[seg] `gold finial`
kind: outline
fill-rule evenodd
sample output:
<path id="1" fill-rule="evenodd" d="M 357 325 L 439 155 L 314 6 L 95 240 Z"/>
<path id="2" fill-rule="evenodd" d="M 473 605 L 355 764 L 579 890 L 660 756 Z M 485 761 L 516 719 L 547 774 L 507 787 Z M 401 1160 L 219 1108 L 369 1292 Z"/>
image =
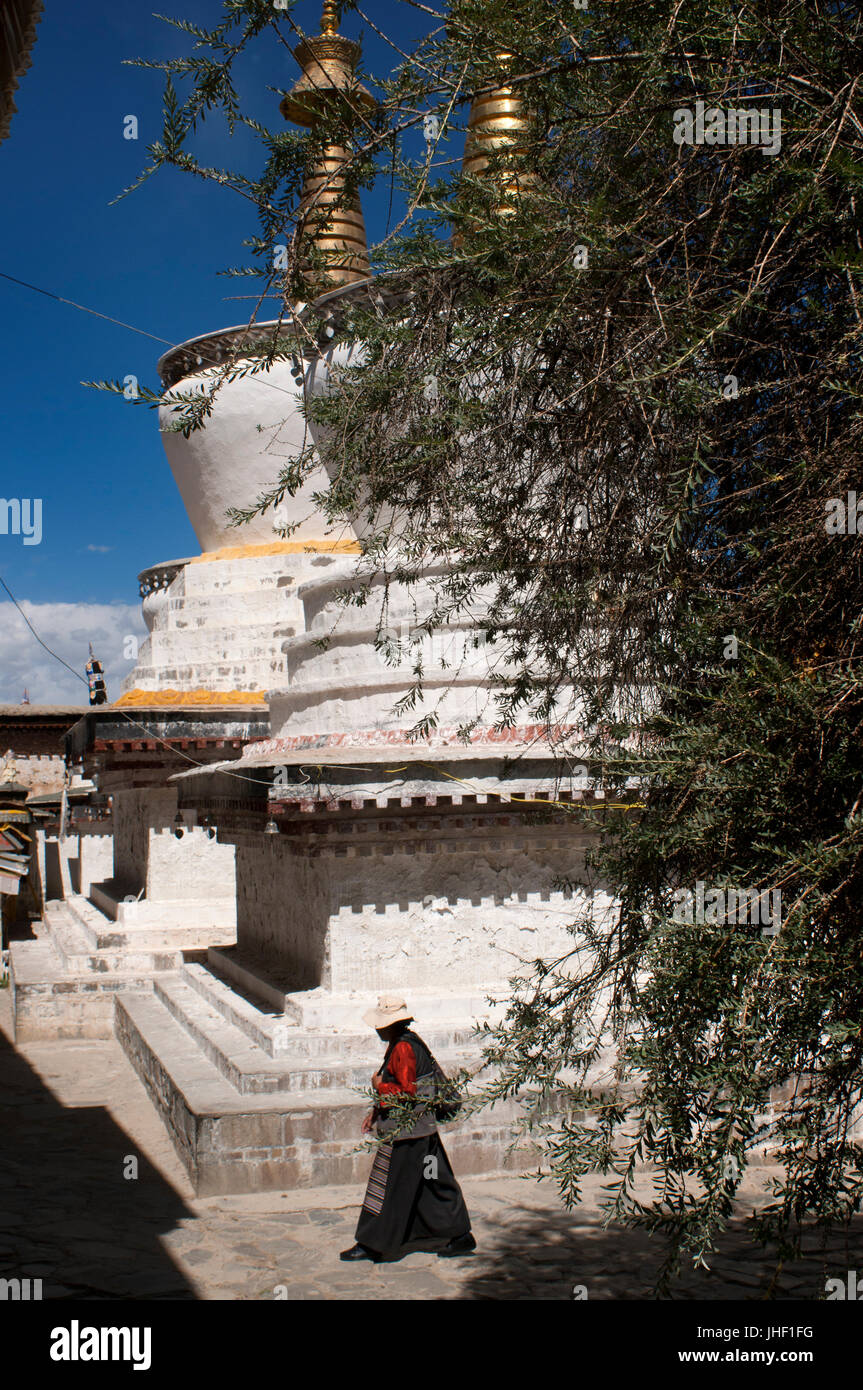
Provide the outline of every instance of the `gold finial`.
<path id="1" fill-rule="evenodd" d="M 510 192 L 535 183 L 537 177 L 529 171 L 517 169 L 519 156 L 523 156 L 530 123 L 521 92 L 510 85 L 501 85 L 476 97 L 472 104 L 463 159 L 463 172 L 475 175 L 483 174 L 489 165 L 489 154 L 507 155 L 507 163 L 513 169 L 512 176 L 501 175 L 502 191 Z M 508 65 L 512 60 L 512 54 L 502 52 L 497 55 L 502 64 Z"/>
<path id="2" fill-rule="evenodd" d="M 525 167 L 526 145 L 530 124 L 521 89 L 505 83 L 475 97 L 471 106 L 462 165 L 463 173 L 477 177 L 485 175 L 490 163 L 490 155 L 504 156 L 506 165 L 490 175 L 500 191 L 500 200 L 495 209 L 496 216 L 505 216 L 513 213 L 520 198 L 537 185 L 537 174 Z M 505 78 L 514 60 L 514 54 L 502 48 L 495 55 L 501 67 L 501 76 Z M 454 245 L 461 245 L 462 234 L 454 236 Z"/>
<path id="3" fill-rule="evenodd" d="M 323 275 L 306 263 L 303 267 L 311 299 L 326 290 L 368 278 L 371 274 L 362 209 L 356 192 L 349 189 L 349 151 L 343 144 L 327 143 L 307 171 L 300 207 L 300 225 L 311 244 L 324 255 L 327 267 Z M 289 95 L 282 100 L 280 110 L 287 120 L 314 129 L 326 112 L 338 109 L 353 122 L 376 109 L 377 102 L 356 79 L 355 71 L 360 55 L 360 45 L 338 34 L 337 0 L 324 0 L 320 36 L 303 40 L 293 52 L 303 72 Z"/>
<path id="4" fill-rule="evenodd" d="M 355 71 L 360 55 L 360 45 L 339 34 L 335 0 L 324 0 L 322 19 L 322 33 L 315 37 L 302 40 L 294 51 L 294 55 L 302 70 L 301 76 L 288 96 L 283 99 L 280 109 L 287 120 L 310 128 L 317 124 L 324 111 L 339 105 L 356 116 L 376 109 L 377 103 L 356 79 Z"/>
<path id="5" fill-rule="evenodd" d="M 338 33 L 339 23 L 336 0 L 323 0 L 323 5 L 321 25 L 322 35 L 329 36 Z"/>

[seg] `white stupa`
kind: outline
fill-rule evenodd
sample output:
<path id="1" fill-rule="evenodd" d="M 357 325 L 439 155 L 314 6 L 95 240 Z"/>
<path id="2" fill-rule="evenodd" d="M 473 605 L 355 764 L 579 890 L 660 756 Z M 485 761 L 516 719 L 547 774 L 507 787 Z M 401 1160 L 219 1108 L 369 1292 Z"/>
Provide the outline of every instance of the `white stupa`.
<path id="1" fill-rule="evenodd" d="M 228 508 L 249 508 L 277 477 L 282 462 L 304 445 L 306 426 L 301 412 L 302 386 L 291 374 L 290 361 L 276 361 L 268 371 L 224 381 L 218 367 L 226 360 L 242 363 L 244 349 L 272 335 L 276 325 L 261 324 L 251 333 L 247 325 L 210 333 L 171 350 L 158 363 L 167 394 L 160 412 L 163 444 L 202 553 L 153 565 L 138 576 L 148 632 L 118 705 L 264 704 L 266 692 L 285 679 L 284 641 L 302 629 L 303 617 L 297 589 L 309 579 L 330 569 L 340 556 L 358 552 L 355 537 L 349 528 L 331 534 L 309 498 L 327 480 L 311 478 L 302 492 L 240 527 L 229 525 Z M 216 405 L 205 428 L 186 437 L 169 429 L 175 418 L 171 392 L 210 391 L 218 385 Z"/>

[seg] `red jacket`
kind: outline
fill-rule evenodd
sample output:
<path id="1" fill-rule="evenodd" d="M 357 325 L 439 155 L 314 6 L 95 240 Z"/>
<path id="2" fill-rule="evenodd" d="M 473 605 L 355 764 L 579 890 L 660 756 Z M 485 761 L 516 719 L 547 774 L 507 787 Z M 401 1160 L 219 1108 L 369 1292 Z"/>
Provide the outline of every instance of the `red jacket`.
<path id="1" fill-rule="evenodd" d="M 416 1062 L 414 1050 L 408 1041 L 398 1041 L 387 1059 L 389 1070 L 397 1079 L 397 1083 L 376 1081 L 375 1086 L 379 1098 L 389 1095 L 405 1094 L 416 1096 Z M 386 1105 L 385 1101 L 381 1100 L 381 1104 Z"/>

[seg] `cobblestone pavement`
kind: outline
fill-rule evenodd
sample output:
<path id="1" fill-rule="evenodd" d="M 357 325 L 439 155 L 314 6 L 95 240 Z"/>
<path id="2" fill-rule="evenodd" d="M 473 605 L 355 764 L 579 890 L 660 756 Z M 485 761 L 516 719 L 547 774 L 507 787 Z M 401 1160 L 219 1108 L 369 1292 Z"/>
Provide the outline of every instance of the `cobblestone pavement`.
<path id="1" fill-rule="evenodd" d="M 523 1178 L 467 1179 L 463 1185 L 479 1247 L 476 1255 L 451 1261 L 420 1253 L 388 1265 L 341 1264 L 337 1253 L 352 1243 L 361 1188 L 196 1199 L 164 1128 L 139 1081 L 115 1041 L 11 1044 L 9 991 L 1 991 L 0 1004 L 0 1278 L 42 1278 L 44 1298 L 136 1299 L 458 1299 L 573 1300 L 576 1286 L 583 1286 L 589 1299 L 649 1299 L 658 1259 L 657 1246 L 642 1234 L 602 1227 L 598 1205 L 602 1178 L 586 1183 L 586 1200 L 572 1213 L 561 1208 L 553 1185 Z M 690 1273 L 673 1288 L 674 1297 L 705 1300 L 763 1297 L 769 1277 L 769 1267 L 737 1236 L 728 1238 L 710 1273 Z M 863 1229 L 849 1242 L 834 1240 L 827 1252 L 815 1248 L 804 1266 L 782 1272 L 774 1291 L 780 1299 L 822 1297 L 825 1279 L 863 1268 Z M 771 1171 L 759 1168 L 746 1185 L 747 1199 L 755 1202 Z M 125 1177 L 136 1160 L 138 1178 Z"/>

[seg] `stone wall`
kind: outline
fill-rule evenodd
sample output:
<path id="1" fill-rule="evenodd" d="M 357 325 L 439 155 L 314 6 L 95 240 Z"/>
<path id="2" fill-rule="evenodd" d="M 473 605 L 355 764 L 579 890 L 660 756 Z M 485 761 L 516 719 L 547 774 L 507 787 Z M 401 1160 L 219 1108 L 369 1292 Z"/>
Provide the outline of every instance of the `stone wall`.
<path id="1" fill-rule="evenodd" d="M 176 801 L 176 795 L 169 789 L 141 789 L 137 790 L 117 790 L 113 796 L 114 845 L 114 877 L 118 890 L 125 894 L 137 894 L 146 887 L 149 827 L 155 815 L 158 824 L 160 815 L 169 817 L 176 814 L 176 807 L 170 812 L 171 801 Z"/>
<path id="2" fill-rule="evenodd" d="M 216 838 L 209 838 L 203 828 L 187 825 L 180 840 L 173 834 L 173 816 L 171 828 L 152 828 L 150 832 L 146 896 L 149 901 L 193 900 L 200 901 L 233 899 L 235 894 L 235 854 L 233 846 L 219 843 Z"/>
<path id="3" fill-rule="evenodd" d="M 208 836 L 203 828 L 188 823 L 179 839 L 174 833 L 177 810 L 177 793 L 175 788 L 155 788 L 119 790 L 114 796 L 114 878 L 117 891 L 122 895 L 138 895 L 143 889 L 149 902 L 225 900 L 235 895 L 234 848 Z"/>
<path id="4" fill-rule="evenodd" d="M 323 861 L 308 859 L 290 854 L 281 837 L 261 835 L 237 845 L 236 874 L 238 944 L 257 954 L 264 955 L 275 971 L 283 975 L 293 989 L 310 989 L 322 984 L 330 986 L 329 937 L 330 922 L 337 909 L 336 885 Z"/>
<path id="5" fill-rule="evenodd" d="M 89 896 L 91 884 L 114 877 L 114 845 L 112 821 L 106 820 L 80 827 L 77 838 L 77 858 L 70 861 L 73 888 L 84 896 Z"/>
<path id="6" fill-rule="evenodd" d="M 6 751 L 11 749 L 16 760 L 42 756 L 57 758 L 63 755 L 65 733 L 88 711 L 89 706 L 6 705 L 0 705 L 0 761 L 5 760 Z"/>
<path id="7" fill-rule="evenodd" d="M 519 845 L 503 842 L 467 851 L 449 840 L 435 853 L 396 850 L 386 857 L 335 860 L 341 903 L 331 926 L 331 971 L 334 988 L 340 991 L 440 987 L 457 991 L 471 986 L 504 984 L 521 964 L 562 952 L 570 941 L 565 930 L 576 914 L 571 892 L 554 889 L 555 882 L 575 873 L 582 864 L 583 850 L 570 844 L 550 848 L 531 840 Z"/>
<path id="8" fill-rule="evenodd" d="M 62 754 L 46 752 L 26 755 L 15 753 L 14 758 L 16 780 L 28 788 L 31 795 L 42 795 L 61 791 L 65 781 L 65 766 Z"/>
<path id="9" fill-rule="evenodd" d="M 581 893 L 555 885 L 578 874 L 589 838 L 580 832 L 550 834 L 533 830 L 520 835 L 500 834 L 475 845 L 460 840 L 430 841 L 424 851 L 394 842 L 352 850 L 323 851 L 313 856 L 294 853 L 281 836 L 243 837 L 237 848 L 238 944 L 256 955 L 264 956 L 296 990 L 322 986 L 336 992 L 439 987 L 447 992 L 505 983 L 521 964 L 568 949 L 573 943 L 566 929 L 580 909 Z M 603 908 L 611 900 L 600 894 L 595 905 Z"/>

